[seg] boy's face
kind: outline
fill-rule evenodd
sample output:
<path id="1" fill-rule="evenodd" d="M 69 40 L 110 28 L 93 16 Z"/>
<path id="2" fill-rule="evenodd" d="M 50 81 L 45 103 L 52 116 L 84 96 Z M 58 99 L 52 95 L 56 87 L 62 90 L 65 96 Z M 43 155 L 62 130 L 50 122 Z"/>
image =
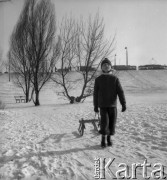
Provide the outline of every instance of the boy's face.
<path id="1" fill-rule="evenodd" d="M 102 70 L 105 72 L 109 72 L 111 69 L 111 65 L 107 63 L 104 63 L 102 66 Z"/>

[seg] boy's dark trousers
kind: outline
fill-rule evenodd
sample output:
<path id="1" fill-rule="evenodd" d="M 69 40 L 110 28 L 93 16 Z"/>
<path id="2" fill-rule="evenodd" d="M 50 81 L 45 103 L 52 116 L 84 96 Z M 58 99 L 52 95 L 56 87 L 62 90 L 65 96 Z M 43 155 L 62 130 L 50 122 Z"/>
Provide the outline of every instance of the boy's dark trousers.
<path id="1" fill-rule="evenodd" d="M 117 108 L 115 107 L 106 107 L 104 108 L 100 108 L 101 121 L 100 126 L 100 130 L 99 132 L 103 135 L 114 135 L 115 133 L 115 128 L 117 116 Z"/>

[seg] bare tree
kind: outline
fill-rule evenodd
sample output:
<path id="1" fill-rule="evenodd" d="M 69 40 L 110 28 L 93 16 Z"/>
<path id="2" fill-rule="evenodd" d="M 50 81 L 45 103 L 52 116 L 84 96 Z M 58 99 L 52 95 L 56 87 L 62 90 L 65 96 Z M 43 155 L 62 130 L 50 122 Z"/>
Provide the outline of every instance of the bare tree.
<path id="1" fill-rule="evenodd" d="M 77 72 L 82 75 L 82 79 L 78 79 L 81 81 L 82 85 L 81 89 L 81 93 L 78 97 L 74 97 L 69 95 L 69 89 L 74 85 L 71 83 L 76 83 L 76 81 L 71 81 L 64 80 L 68 72 L 63 73 L 63 70 L 61 74 L 62 80 L 59 84 L 65 89 L 61 93 L 71 101 L 75 99 L 78 103 L 79 102 L 87 97 L 92 95 L 93 91 L 94 80 L 97 74 L 97 71 L 103 58 L 110 55 L 113 52 L 114 48 L 115 37 L 111 40 L 106 40 L 104 35 L 104 31 L 105 25 L 102 17 L 101 19 L 98 12 L 94 18 L 90 16 L 88 21 L 84 22 L 83 19 L 80 19 L 79 23 L 63 27 L 61 31 L 65 32 L 65 36 L 61 35 L 61 39 L 63 36 L 64 47 L 61 52 L 62 52 L 63 61 L 67 61 L 67 64 L 70 64 L 75 70 Z M 71 32 L 73 28 L 74 32 Z"/>
<path id="2" fill-rule="evenodd" d="M 11 44 L 9 54 L 8 52 L 9 62 L 10 62 L 9 65 L 13 73 L 13 77 L 12 79 L 15 84 L 16 85 L 21 88 L 26 96 L 26 101 L 27 103 L 30 99 L 30 95 L 31 79 L 32 78 L 31 73 L 31 68 L 28 63 L 28 58 L 26 53 L 24 44 L 18 42 L 19 38 L 18 40 L 13 32 L 13 34 L 11 38 Z"/>
<path id="3" fill-rule="evenodd" d="M 20 16 L 18 21 L 15 27 L 11 36 L 10 43 L 10 49 L 8 53 L 9 65 L 14 75 L 13 81 L 18 87 L 22 88 L 23 91 L 26 96 L 26 101 L 27 103 L 30 99 L 30 87 L 32 86 L 31 82 L 32 74 L 31 65 L 30 67 L 29 59 L 31 59 L 31 46 L 29 43 L 29 34 L 27 26 L 28 26 L 27 14 L 28 8 L 26 3 L 25 5 Z"/>
<path id="4" fill-rule="evenodd" d="M 26 84 L 27 81 L 29 85 L 32 84 L 33 90 L 35 93 L 35 99 L 33 99 L 35 106 L 40 105 L 39 98 L 39 93 L 42 88 L 51 77 L 53 73 L 53 69 L 57 60 L 59 54 L 59 50 L 58 43 L 55 36 L 56 30 L 54 5 L 52 4 L 50 0 L 26 0 L 25 3 L 24 8 L 22 12 L 20 17 L 20 21 L 16 27 L 16 29 L 13 34 L 14 40 L 11 37 L 11 48 L 10 53 L 12 69 L 23 77 L 23 81 L 18 80 L 19 84 Z M 28 81 L 25 80 L 28 79 Z"/>
<path id="5" fill-rule="evenodd" d="M 101 61 L 104 58 L 108 56 L 113 52 L 114 48 L 115 37 L 110 41 L 105 39 L 104 33 L 105 25 L 102 17 L 101 19 L 98 12 L 93 19 L 90 15 L 87 25 L 84 21 L 80 20 L 80 33 L 78 33 L 77 55 L 77 61 L 80 67 L 80 71 L 78 71 L 82 74 L 83 78 L 83 83 L 82 90 L 80 96 L 75 99 L 79 102 L 83 99 L 93 94 L 93 86 L 97 71 L 100 65 Z"/>
<path id="6" fill-rule="evenodd" d="M 62 21 L 59 30 L 59 38 L 60 42 L 59 46 L 60 54 L 60 68 L 57 72 L 55 76 L 52 78 L 54 82 L 55 82 L 62 87 L 62 90 L 59 92 L 58 93 L 63 96 L 70 100 L 74 97 L 71 97 L 70 94 L 70 90 L 73 89 L 73 86 L 70 80 L 69 76 L 69 72 L 71 71 L 73 64 L 73 62 L 76 56 L 76 39 L 78 31 L 77 26 L 77 25 L 74 19 L 65 17 Z"/>

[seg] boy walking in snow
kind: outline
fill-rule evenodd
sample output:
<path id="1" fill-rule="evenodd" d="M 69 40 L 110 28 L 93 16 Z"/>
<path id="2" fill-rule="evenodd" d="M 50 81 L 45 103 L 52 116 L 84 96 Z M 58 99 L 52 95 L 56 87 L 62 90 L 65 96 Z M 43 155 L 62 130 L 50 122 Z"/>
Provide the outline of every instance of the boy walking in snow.
<path id="1" fill-rule="evenodd" d="M 117 94 L 122 107 L 122 111 L 123 113 L 126 109 L 126 102 L 123 89 L 118 78 L 110 73 L 112 68 L 112 65 L 110 61 L 106 58 L 101 62 L 102 75 L 101 75 L 95 79 L 94 90 L 93 100 L 94 102 L 94 110 L 97 114 L 99 111 L 98 107 L 99 108 L 100 108 L 101 121 L 100 130 L 101 131 L 99 131 L 102 136 L 101 143 L 101 147 L 106 147 L 106 135 L 107 137 L 107 144 L 108 146 L 112 146 L 111 135 L 115 135 L 115 128 L 117 116 Z"/>

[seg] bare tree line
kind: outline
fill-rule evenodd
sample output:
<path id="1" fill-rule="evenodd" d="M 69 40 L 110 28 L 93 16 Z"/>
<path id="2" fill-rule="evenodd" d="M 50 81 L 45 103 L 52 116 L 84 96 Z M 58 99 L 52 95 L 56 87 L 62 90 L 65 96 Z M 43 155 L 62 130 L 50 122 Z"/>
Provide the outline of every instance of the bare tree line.
<path id="1" fill-rule="evenodd" d="M 104 39 L 104 22 L 102 18 L 101 19 L 98 12 L 94 18 L 90 17 L 86 22 L 82 19 L 77 20 L 71 17 L 64 17 L 59 27 L 57 28 L 55 16 L 55 10 L 53 5 L 50 0 L 26 0 L 21 14 L 11 36 L 10 43 L 10 49 L 8 55 L 10 67 L 15 76 L 14 82 L 23 89 L 23 91 L 26 96 L 26 103 L 32 99 L 36 106 L 40 105 L 39 98 L 39 94 L 44 85 L 51 79 L 61 87 L 60 94 L 67 98 L 67 99 L 73 103 L 74 99 L 79 102 L 92 94 L 92 91 L 94 79 L 101 60 L 105 57 L 110 55 L 114 48 L 114 37 L 111 42 Z M 81 94 L 77 97 L 72 96 L 70 92 L 77 80 L 71 80 L 69 77 L 70 72 L 64 69 L 73 69 L 83 77 L 78 80 L 82 82 Z M 53 74 L 53 72 L 58 63 L 61 70 Z"/>

